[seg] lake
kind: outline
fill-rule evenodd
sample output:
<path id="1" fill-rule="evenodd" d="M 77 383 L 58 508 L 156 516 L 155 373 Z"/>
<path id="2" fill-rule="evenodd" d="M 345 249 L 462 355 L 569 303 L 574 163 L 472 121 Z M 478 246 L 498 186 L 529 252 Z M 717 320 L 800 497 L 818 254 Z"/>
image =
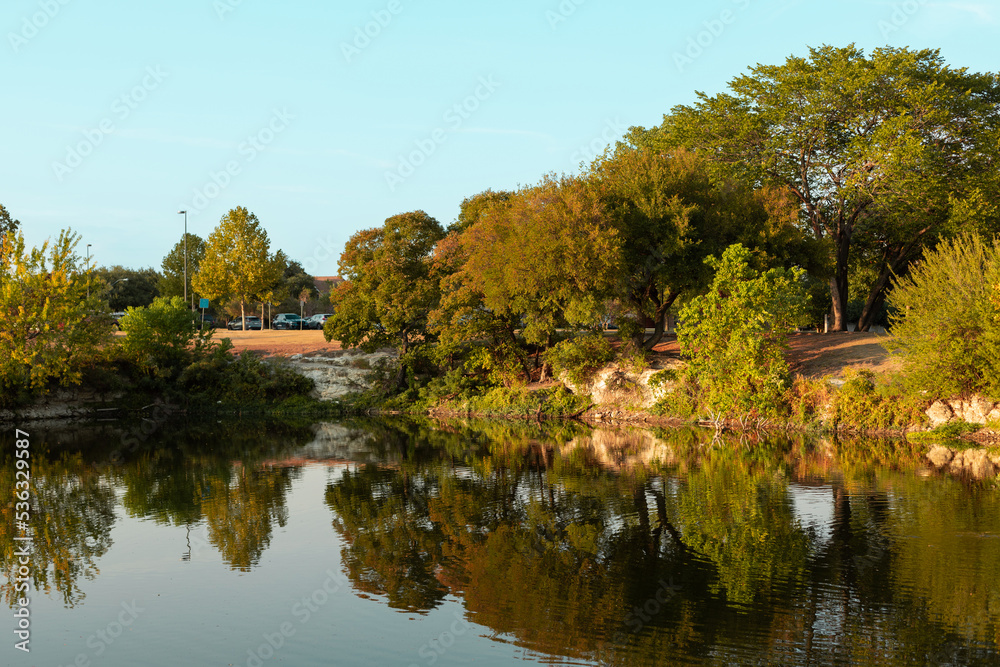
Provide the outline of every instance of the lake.
<path id="1" fill-rule="evenodd" d="M 567 665 L 992 665 L 1000 663 L 1000 488 L 996 482 L 958 479 L 929 470 L 917 445 L 888 440 L 716 434 L 697 430 L 591 429 L 576 423 L 356 420 L 318 424 L 272 421 L 197 421 L 165 417 L 135 422 L 28 426 L 30 517 L 18 516 L 14 429 L 4 430 L 0 492 L 6 500 L 0 537 L 7 619 L 0 665 L 401 665 L 505 665 L 515 663 Z M 16 649 L 18 624 L 26 620 L 29 653 Z M 30 557 L 22 554 L 23 535 L 32 538 Z M 30 585 L 28 612 L 18 602 Z"/>

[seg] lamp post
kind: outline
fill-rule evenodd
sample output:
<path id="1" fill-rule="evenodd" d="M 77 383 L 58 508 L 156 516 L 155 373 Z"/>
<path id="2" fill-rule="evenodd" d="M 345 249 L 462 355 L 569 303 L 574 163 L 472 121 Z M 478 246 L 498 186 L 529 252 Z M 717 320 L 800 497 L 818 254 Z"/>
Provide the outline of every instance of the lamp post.
<path id="1" fill-rule="evenodd" d="M 178 214 L 184 214 L 184 300 L 187 304 L 187 267 L 188 263 L 187 248 L 187 210 L 178 211 Z"/>
<path id="2" fill-rule="evenodd" d="M 90 294 L 90 249 L 92 244 L 87 243 L 86 247 L 87 257 L 86 262 L 87 268 L 88 288 L 87 295 L 89 300 Z"/>

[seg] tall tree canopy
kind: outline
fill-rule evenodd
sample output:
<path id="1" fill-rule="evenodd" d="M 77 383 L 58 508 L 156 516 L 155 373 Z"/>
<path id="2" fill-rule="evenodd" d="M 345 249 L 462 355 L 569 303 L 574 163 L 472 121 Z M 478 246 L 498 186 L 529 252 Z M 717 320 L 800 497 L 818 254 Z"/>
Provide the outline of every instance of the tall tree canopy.
<path id="1" fill-rule="evenodd" d="M 0 403 L 5 405 L 18 398 L 15 393 L 27 389 L 42 391 L 55 381 L 64 386 L 80 383 L 84 368 L 100 355 L 100 348 L 108 342 L 111 331 L 111 323 L 97 293 L 88 294 L 88 286 L 79 255 L 74 252 L 80 236 L 65 229 L 56 240 L 44 242 L 40 248 L 27 247 L 21 233 L 9 233 L 0 239 L 0 373 Z"/>
<path id="2" fill-rule="evenodd" d="M 605 301 L 611 297 L 621 249 L 615 230 L 606 226 L 598 193 L 587 178 L 547 178 L 535 186 L 525 187 L 515 193 L 484 193 L 463 202 L 463 214 L 447 239 L 439 246 L 436 259 L 443 272 L 441 307 L 432 313 L 432 325 L 444 344 L 484 343 L 473 357 L 473 366 L 507 382 L 519 377 L 528 380 L 531 376 L 527 346 L 545 347 L 553 345 L 557 327 L 591 328 L 597 323 Z"/>
<path id="3" fill-rule="evenodd" d="M 360 347 L 369 351 L 384 347 L 396 347 L 404 356 L 415 346 L 427 341 L 427 316 L 439 300 L 439 278 L 430 259 L 435 246 L 445 235 L 439 222 L 420 210 L 389 217 L 381 227 L 359 231 L 350 238 L 340 258 L 339 267 L 340 275 L 346 279 L 331 296 L 337 311 L 327 321 L 324 332 L 328 340 L 335 338 L 346 347 Z"/>
<path id="4" fill-rule="evenodd" d="M 160 294 L 158 285 L 162 284 L 162 276 L 152 268 L 132 269 L 118 265 L 108 267 L 100 267 L 92 270 L 91 275 L 93 281 L 92 291 L 103 299 L 107 300 L 111 311 L 123 311 L 129 307 L 145 307 L 150 305 Z"/>
<path id="5" fill-rule="evenodd" d="M 207 298 L 215 300 L 234 299 L 240 303 L 241 316 L 245 316 L 245 304 L 263 299 L 270 294 L 279 281 L 283 265 L 270 254 L 270 242 L 266 232 L 255 215 L 242 206 L 229 211 L 222 219 L 207 241 L 204 258 L 192 280 L 192 285 L 197 292 Z"/>
<path id="6" fill-rule="evenodd" d="M 816 238 L 831 240 L 835 266 L 830 282 L 835 330 L 845 330 L 850 256 L 855 242 L 862 243 L 878 270 L 859 326 L 864 330 L 881 304 L 893 272 L 900 273 L 935 239 L 975 220 L 992 224 L 997 220 L 990 203 L 994 199 L 1000 83 L 996 74 L 978 74 L 946 66 L 938 51 L 888 47 L 877 49 L 868 55 L 854 45 L 841 48 L 827 46 L 811 49 L 809 57 L 789 57 L 782 66 L 757 65 L 730 83 L 730 92 L 710 97 L 701 92 L 695 105 L 675 107 L 658 129 L 633 131 L 632 139 L 666 152 L 684 146 L 733 170 L 756 185 L 773 184 L 789 188 L 800 204 L 802 221 Z"/>
<path id="7" fill-rule="evenodd" d="M 184 296 L 185 246 L 185 239 L 183 234 L 181 238 L 163 259 L 161 266 L 162 270 L 162 276 L 158 285 L 159 294 L 166 297 Z M 198 271 L 206 250 L 205 240 L 195 234 L 187 233 L 187 270 L 189 295 L 193 300 L 198 296 L 191 287 L 192 278 Z"/>
<path id="8" fill-rule="evenodd" d="M 12 218 L 6 208 L 0 203 L 0 236 L 4 236 L 9 232 L 17 232 L 20 226 L 20 222 Z"/>
<path id="9" fill-rule="evenodd" d="M 705 288 L 712 279 L 712 270 L 703 262 L 707 256 L 717 255 L 730 245 L 738 242 L 754 250 L 758 265 L 795 264 L 822 274 L 821 248 L 794 225 L 794 213 L 790 215 L 790 197 L 778 187 L 762 187 L 755 191 L 722 174 L 714 173 L 705 159 L 682 148 L 666 153 L 640 146 L 620 144 L 613 153 L 594 162 L 591 174 L 599 190 L 607 227 L 620 238 L 621 253 L 615 291 L 624 312 L 653 323 L 654 331 L 647 337 L 640 328 L 636 340 L 649 350 L 661 340 L 669 311 L 681 294 Z"/>

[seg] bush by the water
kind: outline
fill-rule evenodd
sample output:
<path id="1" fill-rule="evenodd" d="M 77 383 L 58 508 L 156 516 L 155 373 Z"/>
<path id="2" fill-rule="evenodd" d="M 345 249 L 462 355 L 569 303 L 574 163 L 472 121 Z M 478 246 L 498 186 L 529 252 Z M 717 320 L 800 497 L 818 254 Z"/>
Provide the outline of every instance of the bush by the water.
<path id="1" fill-rule="evenodd" d="M 905 376 L 909 385 L 941 398 L 979 394 L 995 397 L 1000 395 L 1000 239 L 986 240 L 976 235 L 966 235 L 951 241 L 944 241 L 934 250 L 926 253 L 923 261 L 896 283 L 887 300 L 895 312 L 891 319 L 891 337 L 886 346 L 891 351 L 903 357 Z"/>
<path id="2" fill-rule="evenodd" d="M 596 372 L 614 359 L 615 353 L 609 341 L 602 335 L 598 333 L 592 333 L 568 339 L 560 342 L 548 350 L 545 354 L 546 361 L 551 364 L 556 378 L 565 373 L 570 382 L 577 386 L 584 385 L 590 382 Z"/>
<path id="3" fill-rule="evenodd" d="M 860 370 L 845 372 L 845 382 L 834 395 L 833 404 L 835 421 L 839 426 L 857 430 L 879 430 L 902 429 L 925 422 L 927 418 L 924 412 L 929 401 L 923 396 L 910 390 L 896 378 L 891 377 L 879 383 L 873 371 Z"/>
<path id="4" fill-rule="evenodd" d="M 775 268 L 761 273 L 750 266 L 750 250 L 738 244 L 728 247 L 720 259 L 711 256 L 705 261 L 716 270 L 709 292 L 692 300 L 681 310 L 678 337 L 682 353 L 689 361 L 687 372 L 698 386 L 698 399 L 703 409 L 731 416 L 751 414 L 761 417 L 773 417 L 780 411 L 791 377 L 783 354 L 787 346 L 787 333 L 807 316 L 809 297 L 802 279 L 804 270 Z"/>

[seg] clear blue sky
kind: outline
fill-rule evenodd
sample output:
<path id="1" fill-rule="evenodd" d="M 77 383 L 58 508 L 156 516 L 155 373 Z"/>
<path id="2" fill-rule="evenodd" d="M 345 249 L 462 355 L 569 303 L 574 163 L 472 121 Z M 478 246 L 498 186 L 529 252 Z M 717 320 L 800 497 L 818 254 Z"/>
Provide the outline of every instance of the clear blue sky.
<path id="1" fill-rule="evenodd" d="M 789 55 L 806 55 L 808 46 L 857 44 L 867 50 L 884 45 L 940 48 L 948 64 L 986 72 L 997 67 L 995 44 L 1000 43 L 1000 1 L 886 1 L 726 0 L 699 3 L 592 0 L 478 2 L 450 0 L 366 0 L 360 1 L 278 0 L 5 0 L 0 11 L 0 67 L 4 96 L 0 111 L 0 201 L 23 225 L 28 242 L 36 244 L 69 226 L 91 244 L 95 264 L 157 267 L 183 231 L 182 209 L 189 210 L 189 230 L 206 238 L 225 211 L 242 204 L 258 215 L 273 243 L 317 275 L 334 274 L 344 242 L 354 231 L 379 225 L 389 215 L 421 208 L 446 225 L 456 217 L 461 200 L 487 188 L 509 189 L 535 182 L 547 172 L 572 172 L 631 125 L 656 126 L 673 105 L 692 101 L 695 89 L 715 94 L 752 63 L 780 63 Z"/>

